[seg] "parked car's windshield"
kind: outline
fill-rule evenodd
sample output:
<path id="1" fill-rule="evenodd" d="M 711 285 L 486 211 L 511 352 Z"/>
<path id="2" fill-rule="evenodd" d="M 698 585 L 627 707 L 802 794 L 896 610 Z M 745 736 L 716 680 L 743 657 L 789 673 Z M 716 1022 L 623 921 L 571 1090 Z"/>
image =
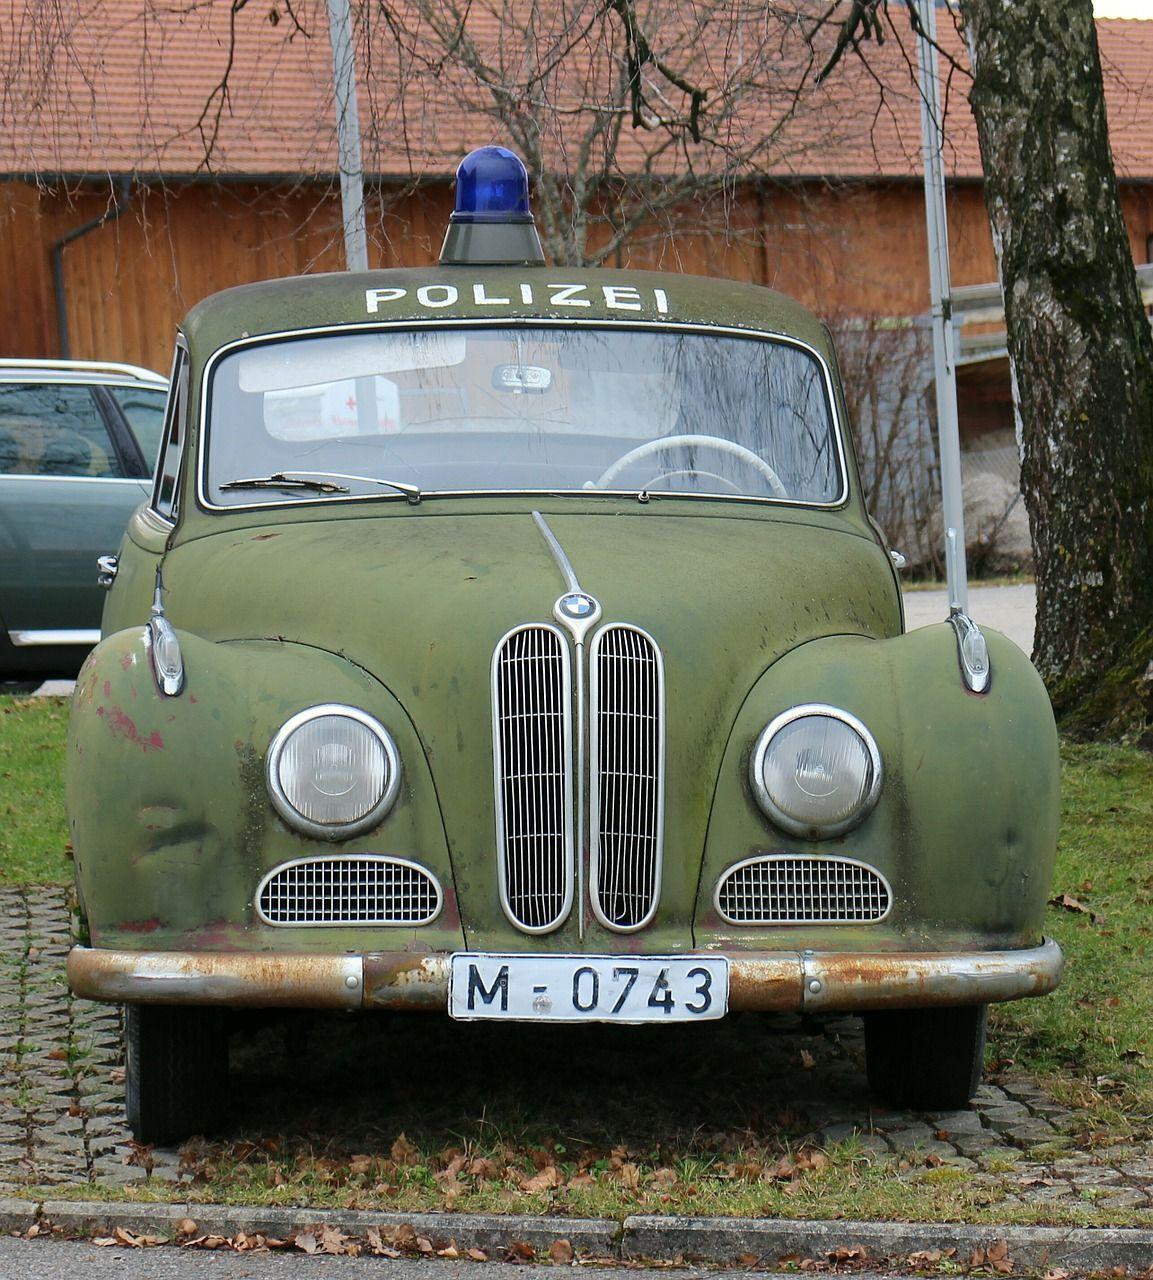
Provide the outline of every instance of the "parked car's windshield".
<path id="1" fill-rule="evenodd" d="M 209 392 L 207 493 L 218 506 L 319 499 L 316 491 L 235 486 L 246 479 L 340 475 L 340 492 L 384 494 L 349 477 L 372 477 L 432 491 L 619 491 L 750 497 L 812 503 L 834 502 L 842 492 L 841 471 L 825 371 L 808 351 L 785 341 L 674 331 L 541 326 L 373 331 L 290 339 L 239 349 L 218 361 Z"/>

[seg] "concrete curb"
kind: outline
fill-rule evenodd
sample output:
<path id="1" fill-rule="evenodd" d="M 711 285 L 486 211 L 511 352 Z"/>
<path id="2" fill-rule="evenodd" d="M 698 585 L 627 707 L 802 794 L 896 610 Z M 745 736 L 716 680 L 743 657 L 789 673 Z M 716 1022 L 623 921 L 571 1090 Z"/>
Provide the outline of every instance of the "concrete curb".
<path id="1" fill-rule="evenodd" d="M 74 1235 L 104 1234 L 117 1225 L 136 1233 L 175 1235 L 180 1221 L 188 1217 L 196 1221 L 198 1233 L 232 1237 L 239 1232 L 284 1238 L 300 1230 L 333 1225 L 348 1234 L 363 1236 L 371 1226 L 383 1232 L 409 1224 L 418 1236 L 426 1236 L 440 1247 L 452 1240 L 462 1249 L 474 1247 L 497 1254 L 516 1242 L 525 1242 L 544 1255 L 555 1239 L 567 1239 L 577 1252 L 598 1256 L 617 1256 L 620 1226 L 615 1220 L 487 1214 L 390 1213 L 369 1211 L 211 1205 L 141 1204 L 45 1200 L 34 1216 Z M 5 1226 L 4 1211 L 10 1202 L 1 1202 L 0 1226 Z"/>
<path id="2" fill-rule="evenodd" d="M 1127 1228 L 1079 1228 L 943 1223 L 812 1221 L 635 1216 L 625 1219 L 622 1248 L 624 1258 L 667 1258 L 676 1256 L 726 1264 L 742 1256 L 755 1255 L 760 1263 L 774 1266 L 784 1258 L 824 1257 L 839 1247 L 864 1246 L 870 1258 L 901 1260 L 920 1251 L 955 1248 L 961 1261 L 967 1261 L 973 1251 L 1004 1240 L 1015 1268 L 1060 1266 L 1075 1271 L 1096 1271 L 1119 1267 L 1143 1269 L 1153 1263 L 1153 1231 Z"/>
<path id="3" fill-rule="evenodd" d="M 870 1259 L 902 1261 L 915 1252 L 955 1248 L 962 1263 L 976 1250 L 1003 1240 L 1015 1269 L 1057 1267 L 1082 1272 L 1122 1267 L 1140 1271 L 1153 1264 L 1153 1231 L 1133 1228 L 1075 1228 L 1035 1226 L 630 1216 L 623 1221 L 536 1216 L 438 1213 L 416 1214 L 203 1205 L 142 1204 L 49 1200 L 40 1203 L 0 1198 L 0 1231 L 22 1233 L 39 1220 L 77 1237 L 105 1234 L 118 1225 L 135 1233 L 174 1236 L 181 1219 L 193 1218 L 200 1233 L 231 1237 L 240 1232 L 285 1238 L 297 1231 L 329 1225 L 362 1237 L 371 1226 L 384 1232 L 406 1224 L 439 1247 L 452 1240 L 461 1250 L 476 1247 L 496 1256 L 514 1242 L 526 1242 L 544 1257 L 553 1241 L 566 1238 L 580 1256 L 728 1264 L 754 1256 L 763 1269 L 775 1268 L 783 1259 L 822 1258 L 839 1248 L 865 1247 Z"/>

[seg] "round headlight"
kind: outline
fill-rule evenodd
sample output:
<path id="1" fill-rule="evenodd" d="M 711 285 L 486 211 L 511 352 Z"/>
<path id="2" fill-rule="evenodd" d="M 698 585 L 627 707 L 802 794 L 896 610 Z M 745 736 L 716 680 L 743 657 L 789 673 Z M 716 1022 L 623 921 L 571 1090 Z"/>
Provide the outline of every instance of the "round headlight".
<path id="1" fill-rule="evenodd" d="M 267 782 L 273 805 L 288 824 L 305 833 L 328 839 L 343 839 L 376 826 L 391 806 L 399 788 L 401 768 L 398 751 L 389 733 L 374 719 L 356 708 L 332 704 L 312 707 L 289 718 L 273 738 L 267 757 Z"/>
<path id="2" fill-rule="evenodd" d="M 822 838 L 840 835 L 860 822 L 876 803 L 882 780 L 881 756 L 872 735 L 858 719 L 835 707 L 813 704 L 793 708 L 774 719 L 759 736 L 751 761 L 751 782 L 759 803 L 771 820 L 785 831 L 805 837 Z"/>

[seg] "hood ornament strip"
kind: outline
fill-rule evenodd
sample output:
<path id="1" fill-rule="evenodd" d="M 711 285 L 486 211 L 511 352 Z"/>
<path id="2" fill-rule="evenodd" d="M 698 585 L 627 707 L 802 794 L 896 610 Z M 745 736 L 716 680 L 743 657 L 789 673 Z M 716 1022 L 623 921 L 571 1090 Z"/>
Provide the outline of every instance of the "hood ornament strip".
<path id="1" fill-rule="evenodd" d="M 540 512 L 533 511 L 533 519 L 551 552 L 565 582 L 568 591 L 554 602 L 553 613 L 556 621 L 569 631 L 578 647 L 582 646 L 588 631 L 601 617 L 601 606 L 597 600 L 582 590 L 572 564 L 560 543 Z"/>

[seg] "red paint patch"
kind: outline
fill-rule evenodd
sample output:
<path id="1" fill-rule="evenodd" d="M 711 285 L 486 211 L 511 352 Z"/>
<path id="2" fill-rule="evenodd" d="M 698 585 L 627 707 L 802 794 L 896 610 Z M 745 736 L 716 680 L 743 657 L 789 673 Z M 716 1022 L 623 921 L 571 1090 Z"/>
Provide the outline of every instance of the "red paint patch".
<path id="1" fill-rule="evenodd" d="M 161 927 L 161 922 L 157 916 L 146 920 L 121 922 L 118 927 L 123 931 L 133 933 L 152 933 Z"/>
<path id="2" fill-rule="evenodd" d="M 198 699 L 194 696 L 190 694 L 188 699 L 189 703 L 194 705 L 198 703 Z"/>
<path id="3" fill-rule="evenodd" d="M 110 681 L 105 680 L 103 684 L 103 692 L 105 697 L 111 697 L 111 688 Z"/>
<path id="4" fill-rule="evenodd" d="M 250 540 L 257 541 L 262 541 L 271 539 L 281 535 L 278 533 L 265 533 L 256 535 Z"/>
<path id="5" fill-rule="evenodd" d="M 101 707 L 96 712 L 97 716 L 108 720 L 110 730 L 114 737 L 121 737 L 140 746 L 144 750 L 163 748 L 163 741 L 159 733 L 154 731 L 147 739 L 142 738 L 134 720 L 119 708 L 108 709 Z"/>
<path id="6" fill-rule="evenodd" d="M 134 663 L 134 655 L 131 653 L 125 653 L 121 655 L 120 662 L 123 671 L 127 671 Z"/>

